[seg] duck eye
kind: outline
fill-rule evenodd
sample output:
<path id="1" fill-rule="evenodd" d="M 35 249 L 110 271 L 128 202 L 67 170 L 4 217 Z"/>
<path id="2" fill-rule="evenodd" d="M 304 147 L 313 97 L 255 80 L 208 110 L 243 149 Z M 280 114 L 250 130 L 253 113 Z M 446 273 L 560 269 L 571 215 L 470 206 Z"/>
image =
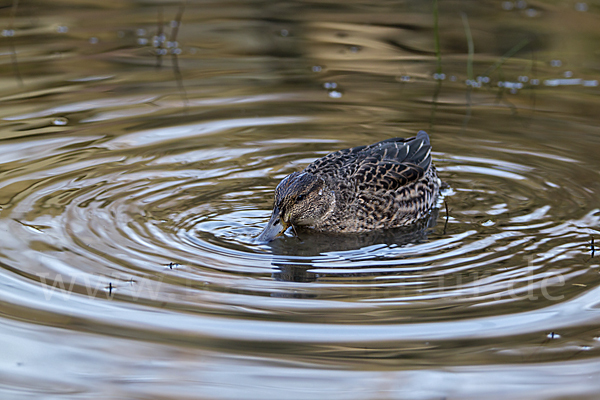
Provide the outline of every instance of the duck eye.
<path id="1" fill-rule="evenodd" d="M 305 195 L 303 194 L 301 194 L 297 196 L 296 201 L 302 201 L 305 197 Z"/>

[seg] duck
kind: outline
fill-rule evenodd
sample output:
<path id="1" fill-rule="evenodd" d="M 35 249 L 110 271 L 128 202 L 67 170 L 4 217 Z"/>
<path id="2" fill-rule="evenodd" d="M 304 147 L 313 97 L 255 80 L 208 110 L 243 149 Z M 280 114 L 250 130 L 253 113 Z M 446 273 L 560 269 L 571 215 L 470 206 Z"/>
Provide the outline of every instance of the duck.
<path id="1" fill-rule="evenodd" d="M 341 233 L 356 233 L 407 226 L 416 223 L 427 216 L 435 205 L 441 185 L 436 169 L 432 162 L 430 138 L 426 131 L 419 131 L 414 138 L 392 138 L 372 144 L 336 151 L 312 162 L 304 170 L 287 175 L 276 187 L 272 213 L 266 226 L 256 240 L 260 242 L 269 242 L 281 235 L 290 227 L 306 227 L 320 232 Z"/>

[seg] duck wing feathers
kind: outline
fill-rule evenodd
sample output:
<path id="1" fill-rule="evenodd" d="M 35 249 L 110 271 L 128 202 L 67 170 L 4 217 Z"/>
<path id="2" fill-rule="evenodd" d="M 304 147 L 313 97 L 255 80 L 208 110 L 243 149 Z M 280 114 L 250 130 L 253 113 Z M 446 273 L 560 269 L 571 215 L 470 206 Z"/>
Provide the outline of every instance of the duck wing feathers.
<path id="1" fill-rule="evenodd" d="M 306 167 L 305 171 L 323 177 L 328 183 L 346 188 L 353 187 L 359 192 L 394 191 L 399 188 L 420 180 L 431 166 L 431 147 L 428 135 L 425 131 L 420 131 L 417 136 L 409 139 L 399 138 L 388 139 L 368 146 L 362 146 L 335 152 L 315 161 Z"/>

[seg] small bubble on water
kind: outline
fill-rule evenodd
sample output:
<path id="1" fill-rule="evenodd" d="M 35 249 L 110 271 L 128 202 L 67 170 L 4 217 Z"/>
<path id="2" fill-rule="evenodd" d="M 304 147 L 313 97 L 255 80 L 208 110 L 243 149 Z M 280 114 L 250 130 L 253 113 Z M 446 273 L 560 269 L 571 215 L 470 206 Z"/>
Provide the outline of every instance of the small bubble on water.
<path id="1" fill-rule="evenodd" d="M 64 126 L 68 124 L 68 120 L 66 118 L 62 117 L 58 118 L 54 118 L 52 121 L 52 124 L 58 126 Z"/>
<path id="2" fill-rule="evenodd" d="M 333 89 L 337 88 L 337 83 L 333 82 L 325 82 L 323 86 L 327 89 Z"/>
<path id="3" fill-rule="evenodd" d="M 516 7 L 520 9 L 523 9 L 527 7 L 527 2 L 523 0 L 520 0 L 516 2 Z"/>
<path id="4" fill-rule="evenodd" d="M 563 61 L 555 59 L 557 60 L 551 60 L 550 62 L 550 66 L 554 67 L 558 67 L 562 66 L 562 62 Z"/>
<path id="5" fill-rule="evenodd" d="M 560 339 L 561 337 L 562 336 L 554 332 L 550 332 L 549 334 L 548 332 L 547 338 L 550 339 Z"/>
<path id="6" fill-rule="evenodd" d="M 457 77 L 453 75 L 454 76 L 450 76 L 449 80 L 453 82 L 456 82 L 457 81 Z"/>
<path id="7" fill-rule="evenodd" d="M 352 46 L 349 48 L 350 52 L 355 53 L 359 52 L 360 51 L 360 47 L 358 46 Z"/>
<path id="8" fill-rule="evenodd" d="M 573 72 L 571 71 L 565 71 L 564 74 L 563 74 L 565 78 L 571 78 L 573 76 Z"/>
<path id="9" fill-rule="evenodd" d="M 588 11 L 588 5 L 584 2 L 577 2 L 575 6 L 575 10 L 580 12 L 584 12 Z"/>
<path id="10" fill-rule="evenodd" d="M 182 50 L 180 48 L 176 48 L 171 50 L 171 54 L 173 54 L 178 55 L 182 53 Z"/>
<path id="11" fill-rule="evenodd" d="M 137 42 L 139 45 L 143 45 L 143 46 L 148 44 L 148 39 L 144 38 L 138 38 Z"/>
<path id="12" fill-rule="evenodd" d="M 528 76 L 519 76 L 518 79 L 519 82 L 528 82 L 529 78 Z"/>
<path id="13" fill-rule="evenodd" d="M 289 31 L 285 29 L 282 29 L 280 32 L 281 36 L 283 37 L 287 37 L 289 35 Z"/>
<path id="14" fill-rule="evenodd" d="M 509 11 L 513 9 L 514 7 L 514 3 L 511 1 L 504 1 L 502 4 L 502 8 L 505 10 Z"/>
<path id="15" fill-rule="evenodd" d="M 145 36 L 146 34 L 146 30 L 142 28 L 140 28 L 136 30 L 136 35 L 139 36 Z"/>
<path id="16" fill-rule="evenodd" d="M 538 79 L 531 79 L 531 84 L 534 85 L 538 85 L 540 84 L 540 80 Z"/>
<path id="17" fill-rule="evenodd" d="M 433 75 L 433 79 L 436 80 L 443 80 L 447 77 L 446 76 L 444 73 L 434 73 Z"/>
<path id="18" fill-rule="evenodd" d="M 96 37 L 91 37 L 89 40 L 90 44 L 97 44 L 99 41 L 100 40 Z"/>
<path id="19" fill-rule="evenodd" d="M 342 97 L 342 93 L 338 91 L 334 90 L 333 90 L 329 92 L 329 97 L 334 98 L 340 98 Z"/>
<path id="20" fill-rule="evenodd" d="M 536 9 L 530 8 L 525 11 L 526 15 L 527 16 L 532 18 L 537 16 L 538 15 L 538 11 Z"/>
<path id="21" fill-rule="evenodd" d="M 400 78 L 400 81 L 403 82 L 409 82 L 410 80 L 410 76 L 406 75 L 402 75 Z"/>
<path id="22" fill-rule="evenodd" d="M 175 28 L 179 26 L 180 25 L 178 21 L 174 20 L 173 19 L 170 23 L 170 27 L 173 28 Z"/>
<path id="23" fill-rule="evenodd" d="M 597 87 L 598 85 L 598 80 L 585 80 L 587 81 L 583 81 L 583 86 L 588 87 Z"/>
<path id="24" fill-rule="evenodd" d="M 322 67 L 320 66 L 313 66 L 312 68 L 312 72 L 320 72 L 322 71 Z"/>
<path id="25" fill-rule="evenodd" d="M 68 28 L 67 26 L 63 26 L 61 25 L 56 28 L 56 29 L 58 33 L 64 33 L 68 32 Z"/>
<path id="26" fill-rule="evenodd" d="M 6 29 L 2 31 L 2 36 L 7 37 L 13 37 L 15 33 L 16 32 L 12 29 Z"/>

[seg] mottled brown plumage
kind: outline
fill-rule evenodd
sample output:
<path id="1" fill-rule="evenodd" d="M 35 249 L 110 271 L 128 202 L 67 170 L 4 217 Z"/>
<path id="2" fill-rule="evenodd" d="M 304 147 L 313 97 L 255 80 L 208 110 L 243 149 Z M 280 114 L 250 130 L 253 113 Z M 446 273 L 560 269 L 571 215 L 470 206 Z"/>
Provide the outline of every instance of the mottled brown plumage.
<path id="1" fill-rule="evenodd" d="M 311 163 L 301 172 L 294 172 L 282 180 L 275 190 L 275 201 L 272 216 L 267 226 L 258 239 L 267 242 L 280 234 L 289 226 L 308 226 L 320 231 L 331 232 L 358 232 L 397 227 L 412 224 L 427 215 L 433 206 L 441 184 L 431 160 L 431 147 L 427 133 L 421 130 L 416 137 L 407 139 L 399 138 L 390 139 L 370 145 L 337 151 Z"/>

